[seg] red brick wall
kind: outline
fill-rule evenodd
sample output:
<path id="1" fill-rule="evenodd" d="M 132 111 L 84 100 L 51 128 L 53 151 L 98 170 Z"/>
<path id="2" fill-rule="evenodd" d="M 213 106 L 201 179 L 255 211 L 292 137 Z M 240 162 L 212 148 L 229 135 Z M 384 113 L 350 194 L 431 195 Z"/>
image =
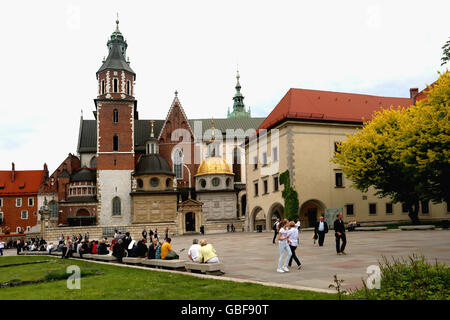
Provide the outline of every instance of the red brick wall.
<path id="1" fill-rule="evenodd" d="M 110 102 L 98 101 L 97 116 L 99 129 L 98 142 L 100 153 L 97 160 L 97 168 L 100 170 L 134 170 L 134 163 L 133 144 L 133 129 L 132 125 L 133 111 L 134 105 L 129 102 L 123 102 L 115 100 Z M 118 152 L 113 154 L 113 139 L 114 135 L 118 135 Z M 118 123 L 114 123 L 113 118 L 114 109 L 118 110 Z M 112 152 L 107 154 L 101 154 L 101 152 Z M 130 152 L 128 153 L 120 153 L 122 152 Z"/>
<path id="2" fill-rule="evenodd" d="M 38 208 L 37 207 L 37 196 L 35 193 L 34 195 L 20 196 L 9 196 L 1 195 L 2 200 L 3 204 L 0 208 L 0 212 L 3 212 L 3 217 L 4 223 L 0 226 L 4 232 L 5 226 L 8 226 L 11 233 L 15 233 L 17 227 L 21 227 L 25 232 L 28 225 L 31 228 L 36 225 L 37 223 Z M 28 210 L 28 219 L 21 219 L 21 210 Z M 16 198 L 22 198 L 22 207 L 16 207 Z M 34 198 L 33 206 L 28 206 L 28 198 Z"/>
<path id="3" fill-rule="evenodd" d="M 191 187 L 194 187 L 194 175 L 196 174 L 199 164 L 194 163 L 195 158 L 194 147 L 194 140 L 192 132 L 188 124 L 188 119 L 186 119 L 179 105 L 175 103 L 167 118 L 166 123 L 160 136 L 159 145 L 159 152 L 168 162 L 173 169 L 172 153 L 175 147 L 179 147 L 185 156 L 184 162 L 190 170 L 191 174 Z M 183 180 L 177 180 L 178 187 L 189 187 L 189 175 L 187 169 L 183 166 Z M 180 138 L 179 141 L 172 141 L 172 132 L 178 129 L 183 129 L 190 133 L 189 134 Z M 190 153 L 190 157 L 186 157 L 188 152 Z"/>

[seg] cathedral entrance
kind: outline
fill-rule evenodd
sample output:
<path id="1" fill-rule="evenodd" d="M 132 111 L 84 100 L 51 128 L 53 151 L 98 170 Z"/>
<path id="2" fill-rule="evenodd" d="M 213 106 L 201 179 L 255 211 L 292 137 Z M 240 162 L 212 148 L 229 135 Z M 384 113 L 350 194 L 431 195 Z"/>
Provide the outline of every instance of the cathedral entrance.
<path id="1" fill-rule="evenodd" d="M 185 228 L 186 232 L 195 232 L 195 214 L 191 212 L 187 212 L 185 216 Z"/>
<path id="2" fill-rule="evenodd" d="M 326 206 L 320 201 L 315 199 L 311 199 L 303 203 L 301 207 L 300 208 L 300 212 L 299 217 L 301 224 L 302 227 L 314 227 L 316 222 L 319 220 L 319 216 L 323 214 L 324 214 Z"/>

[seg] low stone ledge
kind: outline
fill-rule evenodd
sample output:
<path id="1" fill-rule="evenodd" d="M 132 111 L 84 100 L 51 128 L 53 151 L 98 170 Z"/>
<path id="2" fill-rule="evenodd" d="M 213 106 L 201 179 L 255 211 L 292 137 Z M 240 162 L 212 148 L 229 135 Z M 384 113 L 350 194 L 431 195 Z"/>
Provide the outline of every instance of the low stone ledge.
<path id="1" fill-rule="evenodd" d="M 60 251 L 52 251 L 50 255 L 58 256 L 62 256 L 62 252 Z"/>
<path id="2" fill-rule="evenodd" d="M 18 254 L 20 255 L 47 255 L 49 254 L 48 251 L 23 251 Z"/>
<path id="3" fill-rule="evenodd" d="M 142 264 L 158 268 L 165 268 L 179 270 L 184 270 L 185 268 L 185 263 L 188 261 L 184 260 L 181 260 L 177 259 L 173 260 L 153 259 L 142 259 Z"/>
<path id="4" fill-rule="evenodd" d="M 94 254 L 90 256 L 92 256 L 92 259 L 97 260 L 111 262 L 119 261 L 118 260 L 115 256 L 109 255 L 102 255 Z"/>
<path id="5" fill-rule="evenodd" d="M 200 271 L 201 273 L 210 274 L 220 275 L 224 274 L 223 269 L 223 264 L 219 262 L 220 263 L 204 263 L 186 262 L 185 267 L 188 272 L 196 271 Z"/>
<path id="6" fill-rule="evenodd" d="M 377 227 L 355 227 L 354 231 L 384 231 L 388 229 L 386 226 L 381 226 Z"/>
<path id="7" fill-rule="evenodd" d="M 146 259 L 144 258 L 128 257 L 123 257 L 122 260 L 123 263 L 128 264 L 138 265 L 142 264 L 142 260 Z"/>
<path id="8" fill-rule="evenodd" d="M 407 225 L 405 226 L 399 226 L 399 229 L 406 231 L 411 230 L 434 230 L 435 228 L 435 226 L 433 225 Z"/>

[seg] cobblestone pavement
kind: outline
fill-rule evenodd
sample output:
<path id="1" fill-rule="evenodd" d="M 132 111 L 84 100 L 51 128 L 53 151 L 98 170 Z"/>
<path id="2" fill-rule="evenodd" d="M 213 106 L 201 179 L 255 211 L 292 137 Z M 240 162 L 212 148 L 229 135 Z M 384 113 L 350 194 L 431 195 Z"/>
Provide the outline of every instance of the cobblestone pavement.
<path id="1" fill-rule="evenodd" d="M 366 268 L 378 262 L 384 254 L 387 258 L 421 254 L 432 260 L 436 259 L 442 263 L 450 264 L 450 231 L 441 230 L 411 231 L 402 231 L 394 230 L 370 232 L 347 232 L 347 242 L 346 255 L 336 255 L 334 234 L 332 230 L 327 234 L 323 248 L 313 244 L 311 230 L 300 233 L 300 245 L 296 252 L 302 264 L 302 269 L 298 271 L 294 261 L 290 273 L 276 273 L 279 254 L 278 245 L 272 243 L 273 233 L 241 233 L 243 232 L 200 235 L 177 236 L 172 238 L 172 246 L 179 254 L 181 259 L 187 259 L 187 251 L 194 238 L 200 239 L 204 238 L 215 247 L 220 259 L 224 264 L 227 277 L 244 279 L 326 289 L 332 282 L 335 274 L 341 279 L 345 280 L 342 287 L 353 288 L 362 286 L 361 278 L 367 279 Z M 5 250 L 5 255 L 16 255 L 16 250 Z"/>

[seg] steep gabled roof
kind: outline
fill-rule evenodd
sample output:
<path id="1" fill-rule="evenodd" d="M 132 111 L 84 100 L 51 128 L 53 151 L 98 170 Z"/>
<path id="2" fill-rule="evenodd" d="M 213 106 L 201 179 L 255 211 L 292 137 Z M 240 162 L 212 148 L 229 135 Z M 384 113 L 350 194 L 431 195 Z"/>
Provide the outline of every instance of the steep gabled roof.
<path id="1" fill-rule="evenodd" d="M 166 126 L 168 120 L 173 110 L 177 105 L 180 110 L 181 110 L 183 116 L 186 121 L 188 128 L 191 132 L 192 135 L 193 133 L 193 131 L 189 123 L 188 119 L 180 102 L 177 96 L 177 92 L 175 92 L 175 96 L 172 103 L 170 108 L 167 114 L 166 119 L 158 135 L 154 135 L 158 137 L 158 141 L 161 137 L 161 133 L 162 134 Z"/>
<path id="2" fill-rule="evenodd" d="M 386 97 L 369 95 L 302 89 L 297 89 L 291 88 L 285 95 L 269 115 L 257 129 L 269 129 L 287 119 L 293 119 L 313 121 L 338 122 L 362 124 L 364 120 L 371 119 L 373 112 L 380 109 L 381 107 L 386 108 L 392 106 L 396 106 L 409 107 L 413 102 L 411 98 Z"/>

